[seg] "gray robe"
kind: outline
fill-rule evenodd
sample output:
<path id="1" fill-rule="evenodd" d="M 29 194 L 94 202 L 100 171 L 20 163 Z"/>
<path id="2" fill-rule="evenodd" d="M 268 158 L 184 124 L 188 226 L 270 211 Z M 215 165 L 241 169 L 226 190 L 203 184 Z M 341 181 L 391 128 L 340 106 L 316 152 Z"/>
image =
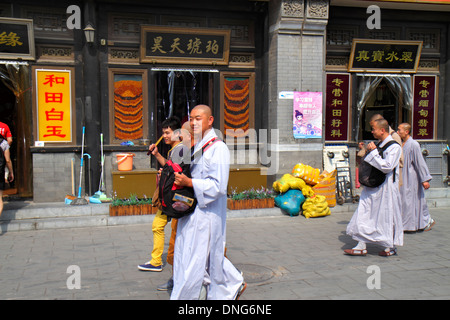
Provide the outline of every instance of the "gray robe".
<path id="1" fill-rule="evenodd" d="M 411 137 L 403 145 L 404 164 L 403 171 L 403 186 L 400 188 L 402 201 L 402 214 L 403 226 L 405 231 L 416 231 L 420 229 L 424 229 L 430 220 L 430 215 L 426 201 L 422 183 L 431 180 L 432 178 L 429 171 L 422 154 L 420 144 Z"/>
<path id="2" fill-rule="evenodd" d="M 357 241 L 373 243 L 390 248 L 403 245 L 403 228 L 401 216 L 401 202 L 399 188 L 399 163 L 401 155 L 401 147 L 397 144 L 393 144 L 384 151 L 384 159 L 380 156 L 377 149 L 370 152 L 364 159 L 370 164 L 386 174 L 386 179 L 383 184 L 376 188 L 364 187 L 360 197 L 359 204 L 347 227 L 347 234 Z M 380 147 L 384 146 L 387 142 L 394 139 L 389 135 L 385 140 L 380 143 Z M 394 170 L 395 168 L 395 183 L 393 180 Z"/>
<path id="3" fill-rule="evenodd" d="M 207 300 L 233 300 L 243 281 L 242 275 L 224 255 L 226 237 L 227 191 L 229 172 L 229 162 L 230 156 L 228 148 L 223 141 L 213 143 L 205 152 L 200 159 L 191 163 L 192 182 L 198 203 L 194 212 L 190 215 L 178 219 L 178 223 L 174 254 L 173 276 L 174 284 L 171 299 L 188 300 L 195 300 L 199 298 L 202 285 L 208 286 Z M 210 130 L 205 136 L 194 148 L 195 153 L 216 135 L 214 130 Z"/>

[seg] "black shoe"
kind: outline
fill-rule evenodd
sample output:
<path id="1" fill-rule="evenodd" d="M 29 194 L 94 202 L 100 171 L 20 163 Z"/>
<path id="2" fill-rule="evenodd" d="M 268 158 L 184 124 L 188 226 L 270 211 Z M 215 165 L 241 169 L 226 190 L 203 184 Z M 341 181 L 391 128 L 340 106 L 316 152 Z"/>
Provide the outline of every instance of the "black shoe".
<path id="1" fill-rule="evenodd" d="M 168 291 L 173 289 L 173 277 L 171 277 L 168 281 L 167 283 L 163 284 L 158 286 L 157 289 L 159 291 Z"/>

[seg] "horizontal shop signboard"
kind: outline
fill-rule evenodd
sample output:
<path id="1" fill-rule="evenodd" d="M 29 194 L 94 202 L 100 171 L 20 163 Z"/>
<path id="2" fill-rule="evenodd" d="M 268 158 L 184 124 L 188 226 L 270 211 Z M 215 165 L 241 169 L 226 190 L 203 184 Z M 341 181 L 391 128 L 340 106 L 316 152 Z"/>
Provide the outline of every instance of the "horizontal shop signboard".
<path id="1" fill-rule="evenodd" d="M 422 48 L 422 41 L 379 40 L 357 39 L 353 39 L 352 47 L 348 70 L 350 72 L 378 72 L 401 73 L 416 73 L 418 66 Z"/>
<path id="2" fill-rule="evenodd" d="M 157 26 L 141 26 L 141 37 L 140 60 L 145 63 L 194 64 L 227 65 L 229 60 L 230 30 L 214 29 L 188 28 L 180 28 Z"/>
<path id="3" fill-rule="evenodd" d="M 34 60 L 35 57 L 33 26 L 33 21 L 29 19 L 0 18 L 0 59 L 13 59 Z"/>

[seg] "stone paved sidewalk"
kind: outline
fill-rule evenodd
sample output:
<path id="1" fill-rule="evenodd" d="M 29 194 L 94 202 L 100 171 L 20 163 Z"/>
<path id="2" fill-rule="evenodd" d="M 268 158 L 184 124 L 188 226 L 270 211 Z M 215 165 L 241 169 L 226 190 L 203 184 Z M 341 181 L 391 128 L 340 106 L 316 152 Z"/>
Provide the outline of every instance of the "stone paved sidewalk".
<path id="1" fill-rule="evenodd" d="M 308 219 L 288 216 L 241 218 L 229 219 L 227 225 L 227 256 L 242 271 L 249 286 L 240 300 L 331 299 L 450 299 L 450 219 L 449 208 L 431 209 L 431 213 L 437 222 L 432 231 L 405 235 L 405 245 L 399 248 L 399 255 L 390 257 L 379 257 L 377 246 L 368 246 L 369 254 L 364 257 L 354 257 L 343 255 L 343 250 L 352 247 L 355 242 L 344 233 L 353 212 L 338 213 L 322 218 Z M 149 260 L 152 243 L 151 224 L 12 232 L 0 234 L 0 299 L 139 299 L 168 300 L 170 295 L 166 292 L 157 292 L 156 286 L 165 282 L 171 276 L 171 266 L 158 273 L 137 271 L 137 265 Z M 75 273 L 66 273 L 71 265 L 79 266 L 81 288 L 69 290 L 67 284 Z M 379 274 L 381 289 L 369 289 L 366 282 Z M 379 273 L 368 272 L 368 267 L 379 268 Z M 169 225 L 166 229 L 166 249 L 170 233 Z M 69 285 L 77 282 L 70 281 Z"/>

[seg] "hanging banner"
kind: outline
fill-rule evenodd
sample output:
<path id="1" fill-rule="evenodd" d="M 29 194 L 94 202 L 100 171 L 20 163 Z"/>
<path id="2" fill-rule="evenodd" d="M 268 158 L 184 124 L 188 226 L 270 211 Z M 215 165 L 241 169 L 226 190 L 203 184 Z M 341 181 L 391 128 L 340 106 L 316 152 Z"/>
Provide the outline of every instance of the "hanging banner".
<path id="1" fill-rule="evenodd" d="M 415 75 L 413 82 L 413 95 L 412 138 L 418 140 L 432 140 L 435 136 L 435 117 L 437 113 L 436 111 L 437 91 L 437 76 L 421 76 Z"/>
<path id="2" fill-rule="evenodd" d="M 72 142 L 72 123 L 71 70 L 58 70 L 36 69 L 36 75 L 37 115 L 38 123 L 37 130 L 38 128 L 37 138 L 39 141 L 52 142 Z"/>
<path id="3" fill-rule="evenodd" d="M 322 138 L 322 92 L 294 92 L 293 101 L 293 134 L 295 139 L 318 138 Z"/>
<path id="4" fill-rule="evenodd" d="M 346 73 L 327 73 L 326 78 L 325 118 L 325 141 L 348 141 L 349 113 L 350 81 L 350 74 Z"/>

